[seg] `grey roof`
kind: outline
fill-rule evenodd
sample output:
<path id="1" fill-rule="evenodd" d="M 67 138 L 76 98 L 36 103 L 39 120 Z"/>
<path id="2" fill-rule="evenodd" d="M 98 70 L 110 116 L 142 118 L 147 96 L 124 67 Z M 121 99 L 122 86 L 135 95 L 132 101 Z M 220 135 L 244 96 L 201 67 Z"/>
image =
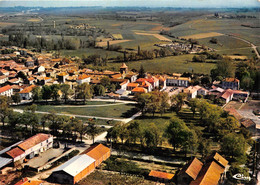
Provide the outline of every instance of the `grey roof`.
<path id="1" fill-rule="evenodd" d="M 0 168 L 1 168 L 8 164 L 12 162 L 12 159 L 8 158 L 0 157 Z"/>
<path id="2" fill-rule="evenodd" d="M 13 147 L 18 145 L 24 141 L 20 141 L 16 143 L 0 151 L 0 155 L 8 151 Z"/>
<path id="3" fill-rule="evenodd" d="M 95 162 L 95 159 L 94 159 L 89 156 L 85 154 L 83 155 L 81 155 L 75 156 L 71 159 L 65 163 L 54 170 L 52 172 L 63 171 L 74 177 L 90 165 Z"/>

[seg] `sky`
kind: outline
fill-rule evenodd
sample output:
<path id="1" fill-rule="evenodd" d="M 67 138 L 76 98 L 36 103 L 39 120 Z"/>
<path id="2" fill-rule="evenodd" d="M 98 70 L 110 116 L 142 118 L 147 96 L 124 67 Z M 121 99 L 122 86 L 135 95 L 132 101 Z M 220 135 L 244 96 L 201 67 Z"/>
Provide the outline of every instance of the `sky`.
<path id="1" fill-rule="evenodd" d="M 189 8 L 191 7 L 196 8 L 200 7 L 207 8 L 212 8 L 235 7 L 260 7 L 260 0 L 68 0 L 70 1 L 62 0 L 24 0 L 0 0 L 0 7 L 26 6 L 29 7 L 39 6 L 44 7 L 56 7 L 79 6 L 132 6 L 155 7 L 184 7 Z"/>

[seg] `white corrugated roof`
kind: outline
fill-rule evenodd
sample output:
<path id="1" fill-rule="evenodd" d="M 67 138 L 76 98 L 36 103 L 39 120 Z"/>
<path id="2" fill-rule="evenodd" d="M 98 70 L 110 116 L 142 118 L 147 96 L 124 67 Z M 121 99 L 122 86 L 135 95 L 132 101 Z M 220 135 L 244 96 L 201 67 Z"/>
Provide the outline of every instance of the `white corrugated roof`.
<path id="1" fill-rule="evenodd" d="M 86 168 L 94 162 L 96 160 L 87 155 L 79 155 L 74 157 L 65 163 L 54 170 L 52 171 L 54 172 L 59 171 L 63 171 L 69 174 L 74 177 L 75 176 Z"/>
<path id="2" fill-rule="evenodd" d="M 0 168 L 1 168 L 8 164 L 12 162 L 12 159 L 8 158 L 0 157 Z"/>

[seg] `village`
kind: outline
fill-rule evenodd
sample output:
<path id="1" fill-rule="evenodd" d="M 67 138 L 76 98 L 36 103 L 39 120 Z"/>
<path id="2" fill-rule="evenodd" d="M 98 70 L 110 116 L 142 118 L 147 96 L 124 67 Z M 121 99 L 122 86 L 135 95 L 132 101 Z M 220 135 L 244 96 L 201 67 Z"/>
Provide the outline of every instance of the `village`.
<path id="1" fill-rule="evenodd" d="M 242 127 L 248 130 L 253 136 L 257 136 L 260 129 L 259 118 L 245 117 L 241 116 L 234 108 L 227 106 L 229 102 L 239 102 L 244 104 L 249 100 L 250 93 L 247 91 L 240 90 L 240 81 L 235 78 L 226 78 L 220 81 L 215 81 L 206 85 L 196 85 L 192 84 L 192 76 L 186 76 L 180 73 L 164 74 L 156 74 L 146 73 L 141 67 L 140 71 L 131 71 L 125 62 L 121 64 L 119 71 L 111 71 L 107 70 L 101 71 L 93 70 L 86 68 L 79 68 L 78 60 L 74 58 L 59 57 L 55 57 L 51 54 L 44 54 L 17 47 L 4 47 L 1 49 L 0 62 L 1 84 L 0 95 L 10 97 L 13 102 L 11 105 L 25 104 L 39 101 L 36 89 L 41 89 L 47 86 L 59 85 L 66 84 L 71 91 L 65 99 L 72 101 L 78 99 L 99 99 L 118 101 L 130 101 L 140 103 L 137 97 L 143 94 L 158 92 L 165 93 L 170 97 L 178 97 L 178 95 L 185 95 L 185 101 L 189 102 L 193 99 L 199 98 L 203 99 L 212 98 L 217 105 L 222 107 L 237 119 Z M 15 185 L 30 184 L 47 184 L 51 183 L 72 184 L 76 184 L 98 168 L 98 170 L 103 170 L 100 167 L 101 163 L 109 158 L 113 152 L 112 144 L 104 137 L 94 143 L 89 142 L 76 147 L 63 147 L 67 150 L 61 150 L 62 147 L 56 147 L 62 144 L 55 139 L 56 137 L 50 134 L 38 133 L 38 134 L 10 146 L 0 151 L 0 168 L 3 175 L 8 175 L 9 171 L 13 171 L 29 168 L 36 169 L 41 174 L 41 170 L 47 170 L 51 169 L 46 177 L 46 172 L 44 178 L 30 178 L 24 177 Z M 193 156 L 185 165 L 179 168 L 179 172 L 174 174 L 158 170 L 152 170 L 147 174 L 149 181 L 154 182 L 168 183 L 173 180 L 179 184 L 217 184 L 225 181 L 227 171 L 229 167 L 229 161 L 216 152 L 208 156 L 204 156 L 202 161 Z M 86 84 L 92 86 L 102 86 L 102 93 L 98 93 L 94 94 L 90 97 L 82 96 L 78 97 L 77 90 L 78 86 Z M 74 155 L 71 159 L 63 161 L 57 168 L 53 168 L 53 163 L 72 153 Z M 56 101 L 65 97 L 64 91 L 58 89 Z M 57 151 L 57 155 L 49 156 L 42 163 L 45 153 L 52 150 L 53 155 Z M 9 182 L 1 178 L 1 183 L 8 184 Z M 104 86 L 108 82 L 110 86 Z M 46 100 L 51 99 L 47 97 Z"/>

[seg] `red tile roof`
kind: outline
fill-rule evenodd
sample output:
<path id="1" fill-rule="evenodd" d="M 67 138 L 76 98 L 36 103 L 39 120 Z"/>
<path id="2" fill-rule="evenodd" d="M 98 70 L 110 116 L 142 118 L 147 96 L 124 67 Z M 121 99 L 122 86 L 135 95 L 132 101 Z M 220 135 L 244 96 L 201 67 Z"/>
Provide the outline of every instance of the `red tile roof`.
<path id="1" fill-rule="evenodd" d="M 5 86 L 0 88 L 0 93 L 7 91 L 13 88 L 9 85 L 7 85 Z"/>
<path id="2" fill-rule="evenodd" d="M 140 85 L 137 83 L 129 83 L 128 82 L 127 87 L 136 87 Z"/>
<path id="3" fill-rule="evenodd" d="M 13 158 L 17 158 L 16 157 L 21 155 L 25 152 L 18 147 L 16 147 L 6 152 L 6 154 Z"/>
<path id="4" fill-rule="evenodd" d="M 109 152 L 110 152 L 110 148 L 107 147 L 101 144 L 95 144 L 91 146 L 86 150 L 81 153 L 82 154 L 86 154 L 91 157 L 95 159 L 95 160 L 99 160 L 101 158 L 106 154 Z"/>
<path id="5" fill-rule="evenodd" d="M 226 99 L 227 99 L 233 95 L 233 94 L 232 90 L 228 89 L 229 90 L 224 91 L 224 93 L 222 93 L 221 98 Z"/>
<path id="6" fill-rule="evenodd" d="M 84 80 L 82 79 L 90 78 L 90 76 L 85 74 L 78 76 L 78 80 Z"/>
<path id="7" fill-rule="evenodd" d="M 50 135 L 41 133 L 38 134 L 33 136 L 25 140 L 25 141 L 18 145 L 19 147 L 25 151 L 28 149 L 29 149 L 38 144 L 46 140 L 50 137 Z"/>
<path id="8" fill-rule="evenodd" d="M 31 86 L 24 88 L 22 91 L 18 92 L 22 94 L 31 92 L 33 89 L 34 87 L 35 89 L 36 85 L 31 85 Z"/>
<path id="9" fill-rule="evenodd" d="M 141 87 L 135 87 L 132 91 L 132 92 L 141 93 L 146 93 L 147 91 L 145 88 Z"/>
<path id="10" fill-rule="evenodd" d="M 214 161 L 208 163 L 203 167 L 198 176 L 197 179 L 191 182 L 190 185 L 218 185 L 218 183 L 222 173 L 224 172 L 224 168 L 223 168 Z"/>
<path id="11" fill-rule="evenodd" d="M 241 124 L 246 128 L 250 127 L 254 125 L 256 125 L 256 124 L 253 120 L 249 119 L 247 119 L 241 122 Z"/>
<path id="12" fill-rule="evenodd" d="M 42 181 L 38 180 L 30 180 L 27 178 L 23 178 L 23 179 L 16 183 L 15 185 L 41 185 Z"/>
<path id="13" fill-rule="evenodd" d="M 149 174 L 149 176 L 156 177 L 157 178 L 171 180 L 173 178 L 174 174 L 163 172 L 151 170 Z"/>
<path id="14" fill-rule="evenodd" d="M 184 173 L 188 174 L 194 181 L 196 179 L 201 169 L 202 169 L 203 163 L 200 161 L 195 157 L 193 160 L 189 161 L 190 162 L 186 164 L 179 173 L 179 175 Z"/>

